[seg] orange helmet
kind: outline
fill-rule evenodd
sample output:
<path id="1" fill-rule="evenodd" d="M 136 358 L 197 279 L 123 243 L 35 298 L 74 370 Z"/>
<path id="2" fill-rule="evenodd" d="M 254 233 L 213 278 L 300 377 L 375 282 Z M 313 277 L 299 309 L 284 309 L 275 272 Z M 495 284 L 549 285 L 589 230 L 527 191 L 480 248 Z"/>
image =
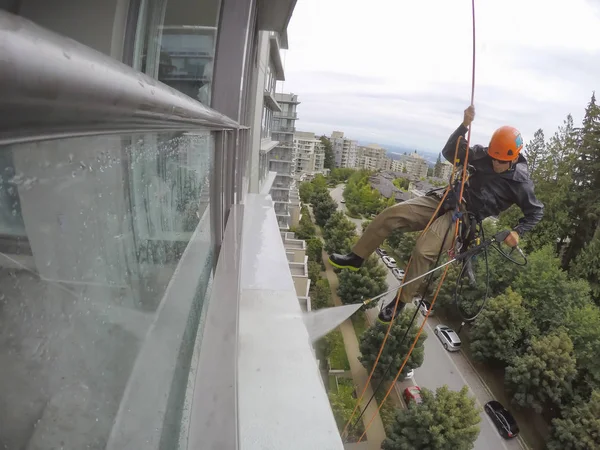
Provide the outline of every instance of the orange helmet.
<path id="1" fill-rule="evenodd" d="M 520 133 L 516 128 L 509 126 L 503 126 L 494 132 L 491 138 L 488 149 L 488 155 L 494 159 L 502 161 L 511 161 L 516 158 L 523 147 L 523 140 Z"/>

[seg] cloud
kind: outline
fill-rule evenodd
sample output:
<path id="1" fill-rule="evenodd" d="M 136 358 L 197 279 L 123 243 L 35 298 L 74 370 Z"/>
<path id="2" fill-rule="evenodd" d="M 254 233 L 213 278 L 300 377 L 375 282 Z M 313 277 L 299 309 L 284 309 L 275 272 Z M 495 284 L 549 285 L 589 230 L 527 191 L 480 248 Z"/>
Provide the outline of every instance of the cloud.
<path id="1" fill-rule="evenodd" d="M 437 151 L 462 119 L 462 112 L 470 101 L 471 52 L 470 2 L 382 0 L 372 0 L 367 4 L 353 0 L 299 0 L 289 27 L 290 50 L 286 52 L 286 82 L 281 89 L 300 95 L 298 129 L 328 134 L 334 130 L 344 131 L 346 135 L 358 140 Z M 600 26 L 600 16 L 592 3 L 579 0 L 556 2 L 507 0 L 503 2 L 477 2 L 477 53 L 475 101 L 477 115 L 473 130 L 473 142 L 486 142 L 495 128 L 505 124 L 517 125 L 527 141 L 538 128 L 543 128 L 549 136 L 570 112 L 580 121 L 592 91 L 600 86 L 600 42 L 596 33 Z"/>

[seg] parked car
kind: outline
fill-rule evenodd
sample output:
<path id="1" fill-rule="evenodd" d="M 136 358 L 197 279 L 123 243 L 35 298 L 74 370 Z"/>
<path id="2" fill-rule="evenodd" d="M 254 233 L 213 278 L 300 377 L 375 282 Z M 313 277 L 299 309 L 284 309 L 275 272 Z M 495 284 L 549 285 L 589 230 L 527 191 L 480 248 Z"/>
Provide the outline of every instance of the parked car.
<path id="1" fill-rule="evenodd" d="M 420 391 L 420 387 L 415 385 L 416 386 L 411 386 L 405 389 L 404 392 L 404 399 L 407 405 L 412 401 L 413 401 L 417 404 L 421 404 L 423 400 L 422 399 Z"/>
<path id="2" fill-rule="evenodd" d="M 442 324 L 435 326 L 434 333 L 442 343 L 445 349 L 452 352 L 459 351 L 461 346 L 461 341 L 458 335 L 455 331 L 448 327 Z"/>
<path id="3" fill-rule="evenodd" d="M 405 376 L 406 379 L 412 379 L 414 376 L 414 369 L 411 369 Z"/>
<path id="4" fill-rule="evenodd" d="M 431 304 L 428 302 L 424 300 L 421 300 L 419 303 L 419 309 L 422 315 L 425 316 L 426 316 L 428 311 L 431 307 Z M 433 316 L 434 315 L 434 311 L 433 310 L 429 313 L 429 317 Z"/>
<path id="5" fill-rule="evenodd" d="M 393 274 L 397 279 L 402 280 L 402 279 L 404 276 L 404 270 L 396 268 L 393 268 L 392 271 Z"/>
<path id="6" fill-rule="evenodd" d="M 339 201 L 341 202 L 340 203 L 344 204 L 347 202 L 343 199 Z"/>
<path id="7" fill-rule="evenodd" d="M 382 260 L 387 267 L 390 268 L 395 268 L 396 266 L 396 262 L 394 258 L 388 256 L 384 256 L 383 255 Z"/>
<path id="8" fill-rule="evenodd" d="M 498 429 L 501 435 L 506 439 L 510 439 L 516 437 L 519 433 L 519 428 L 514 418 L 510 412 L 504 408 L 500 402 L 493 400 L 484 405 L 485 411 L 492 420 Z"/>
<path id="9" fill-rule="evenodd" d="M 376 252 L 380 257 L 387 256 L 387 251 L 385 249 L 377 247 Z"/>

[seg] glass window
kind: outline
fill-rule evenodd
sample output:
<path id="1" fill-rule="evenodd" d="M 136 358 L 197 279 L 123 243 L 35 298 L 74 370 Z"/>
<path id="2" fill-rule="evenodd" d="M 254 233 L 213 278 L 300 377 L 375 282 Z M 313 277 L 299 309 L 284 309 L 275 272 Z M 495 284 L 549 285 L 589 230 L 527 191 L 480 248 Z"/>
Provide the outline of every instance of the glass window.
<path id="1" fill-rule="evenodd" d="M 46 448 L 105 449 L 115 427 L 141 440 L 138 448 L 154 448 L 143 443 L 161 441 L 165 448 L 175 448 L 183 409 L 187 379 L 200 313 L 212 272 L 212 248 L 209 212 L 209 193 L 214 147 L 212 133 L 205 131 L 190 133 L 162 133 L 76 138 L 0 147 L 0 399 L 0 441 L 8 448 Z M 140 402 L 131 394 L 142 384 L 139 380 L 151 381 Z M 144 416 L 141 426 L 126 422 Z"/>
<path id="2" fill-rule="evenodd" d="M 203 103 L 210 107 L 212 81 L 216 39 L 218 15 L 221 0 L 142 0 L 140 10 L 134 50 L 134 68 L 143 72 Z"/>

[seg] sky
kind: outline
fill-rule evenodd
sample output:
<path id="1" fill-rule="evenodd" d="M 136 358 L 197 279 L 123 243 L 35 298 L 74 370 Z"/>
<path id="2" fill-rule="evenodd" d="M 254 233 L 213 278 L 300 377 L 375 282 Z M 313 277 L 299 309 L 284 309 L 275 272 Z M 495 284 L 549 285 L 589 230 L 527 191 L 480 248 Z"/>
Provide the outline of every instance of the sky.
<path id="1" fill-rule="evenodd" d="M 329 135 L 335 129 L 352 139 L 427 151 L 439 151 L 452 131 L 461 123 L 464 109 L 470 104 L 472 52 L 471 0 L 298 0 L 288 28 L 289 50 L 283 51 L 286 81 L 277 90 L 299 94 L 297 130 Z M 488 144 L 492 131 L 504 124 L 518 127 L 526 143 L 540 127 L 549 138 L 570 112 L 578 124 L 594 90 L 600 91 L 600 0 L 475 0 L 476 24 L 475 120 L 472 129 L 472 143 Z"/>

